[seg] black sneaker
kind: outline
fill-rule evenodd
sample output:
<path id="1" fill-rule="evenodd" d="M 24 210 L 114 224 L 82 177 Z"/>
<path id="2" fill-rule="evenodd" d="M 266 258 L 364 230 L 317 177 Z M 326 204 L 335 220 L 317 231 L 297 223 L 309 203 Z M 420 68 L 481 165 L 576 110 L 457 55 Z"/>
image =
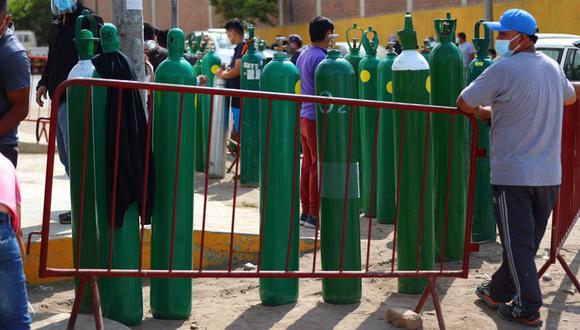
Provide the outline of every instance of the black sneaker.
<path id="1" fill-rule="evenodd" d="M 483 282 L 478 285 L 475 291 L 476 295 L 490 308 L 495 310 L 506 302 L 494 299 L 493 295 L 493 291 L 491 279 Z"/>
<path id="2" fill-rule="evenodd" d="M 316 229 L 318 225 L 318 220 L 316 217 L 308 216 L 303 226 L 307 228 L 314 229 Z"/>
<path id="3" fill-rule="evenodd" d="M 516 305 L 512 304 L 502 304 L 498 309 L 498 313 L 500 317 L 504 319 L 509 321 L 516 322 L 529 326 L 534 327 L 541 327 L 543 323 L 539 311 L 534 312 L 530 314 L 529 312 L 525 313 L 525 311 L 520 307 Z"/>
<path id="4" fill-rule="evenodd" d="M 60 225 L 61 224 L 71 224 L 71 211 L 67 211 L 69 212 L 62 213 L 58 215 Z"/>
<path id="5" fill-rule="evenodd" d="M 305 226 L 305 224 L 308 218 L 309 217 L 307 213 L 302 213 L 300 217 L 300 224 L 301 226 Z"/>

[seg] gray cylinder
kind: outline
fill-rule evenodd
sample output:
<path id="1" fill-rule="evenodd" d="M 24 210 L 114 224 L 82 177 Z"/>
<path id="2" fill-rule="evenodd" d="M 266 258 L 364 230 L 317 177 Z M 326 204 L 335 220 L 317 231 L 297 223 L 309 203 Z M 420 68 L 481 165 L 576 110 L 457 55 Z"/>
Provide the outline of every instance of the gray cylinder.
<path id="1" fill-rule="evenodd" d="M 225 177 L 226 134 L 228 130 L 228 117 L 229 113 L 226 108 L 226 97 L 222 95 L 213 95 L 213 113 L 211 125 L 211 134 L 210 139 L 211 141 L 209 163 L 209 177 L 213 179 L 220 179 Z M 216 88 L 225 88 L 225 80 L 215 77 L 213 87 Z"/>

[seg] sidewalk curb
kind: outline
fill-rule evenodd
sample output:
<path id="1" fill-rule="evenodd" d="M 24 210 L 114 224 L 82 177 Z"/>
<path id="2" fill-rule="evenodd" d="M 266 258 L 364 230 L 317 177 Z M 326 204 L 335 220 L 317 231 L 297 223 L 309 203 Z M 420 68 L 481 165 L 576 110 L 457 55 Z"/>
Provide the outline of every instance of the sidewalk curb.
<path id="1" fill-rule="evenodd" d="M 204 256 L 203 261 L 204 269 L 224 269 L 228 264 L 229 258 L 230 232 L 214 232 L 206 231 L 204 239 Z M 232 261 L 234 265 L 250 262 L 256 265 L 258 257 L 260 238 L 258 234 L 248 234 L 234 233 L 234 238 Z M 48 267 L 70 269 L 72 265 L 72 237 L 68 235 L 50 239 L 48 253 Z M 31 243 L 30 254 L 25 258 L 24 267 L 27 283 L 36 285 L 66 280 L 69 278 L 58 277 L 39 278 L 40 240 Z M 143 269 L 150 269 L 150 254 L 151 232 L 149 228 L 144 232 L 143 253 Z M 193 238 L 194 242 L 193 249 L 193 269 L 199 268 L 201 231 L 195 230 Z M 300 238 L 300 254 L 314 251 L 314 238 Z"/>
<path id="2" fill-rule="evenodd" d="M 19 153 L 26 154 L 46 154 L 48 150 L 48 145 L 43 143 L 23 142 L 21 141 L 18 143 Z"/>

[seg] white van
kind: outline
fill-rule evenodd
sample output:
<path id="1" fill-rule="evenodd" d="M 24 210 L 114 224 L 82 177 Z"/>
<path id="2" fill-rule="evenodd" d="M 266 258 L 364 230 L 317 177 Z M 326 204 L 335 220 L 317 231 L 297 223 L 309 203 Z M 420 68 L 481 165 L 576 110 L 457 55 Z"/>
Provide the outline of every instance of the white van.
<path id="1" fill-rule="evenodd" d="M 538 40 L 535 47 L 559 63 L 570 81 L 580 81 L 580 36 L 567 34 L 538 34 Z"/>

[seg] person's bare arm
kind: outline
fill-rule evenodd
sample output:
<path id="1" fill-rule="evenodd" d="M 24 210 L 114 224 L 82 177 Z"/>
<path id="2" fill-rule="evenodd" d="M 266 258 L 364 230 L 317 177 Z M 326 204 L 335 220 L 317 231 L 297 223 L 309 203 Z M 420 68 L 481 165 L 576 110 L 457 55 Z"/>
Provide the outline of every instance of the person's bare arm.
<path id="1" fill-rule="evenodd" d="M 571 105 L 575 103 L 576 103 L 577 99 L 580 99 L 580 83 L 576 82 L 573 82 L 572 85 L 574 86 L 575 92 L 576 95 L 568 99 L 564 100 L 564 105 L 567 106 Z"/>
<path id="2" fill-rule="evenodd" d="M 15 127 L 23 120 L 27 117 L 29 109 L 29 97 L 30 87 L 20 89 L 6 92 L 8 99 L 11 106 L 9 110 L 0 120 L 0 136 L 6 134 Z"/>
<path id="3" fill-rule="evenodd" d="M 234 67 L 228 70 L 219 70 L 216 72 L 216 76 L 223 79 L 232 79 L 237 77 L 240 76 L 241 66 L 241 59 L 237 59 L 234 63 Z"/>
<path id="4" fill-rule="evenodd" d="M 489 107 L 481 107 L 483 106 L 471 107 L 461 96 L 457 101 L 457 107 L 463 112 L 474 115 L 477 118 L 483 120 L 487 120 L 491 119 L 491 108 Z"/>
<path id="5" fill-rule="evenodd" d="M 25 262 L 25 257 L 26 255 L 25 250 L 26 252 L 25 247 L 23 241 L 22 235 L 23 235 L 21 227 L 20 229 L 16 234 L 17 241 L 20 249 L 23 262 Z M 16 208 L 17 208 L 16 212 L 17 212 L 19 219 L 21 219 L 21 206 L 18 204 Z"/>

